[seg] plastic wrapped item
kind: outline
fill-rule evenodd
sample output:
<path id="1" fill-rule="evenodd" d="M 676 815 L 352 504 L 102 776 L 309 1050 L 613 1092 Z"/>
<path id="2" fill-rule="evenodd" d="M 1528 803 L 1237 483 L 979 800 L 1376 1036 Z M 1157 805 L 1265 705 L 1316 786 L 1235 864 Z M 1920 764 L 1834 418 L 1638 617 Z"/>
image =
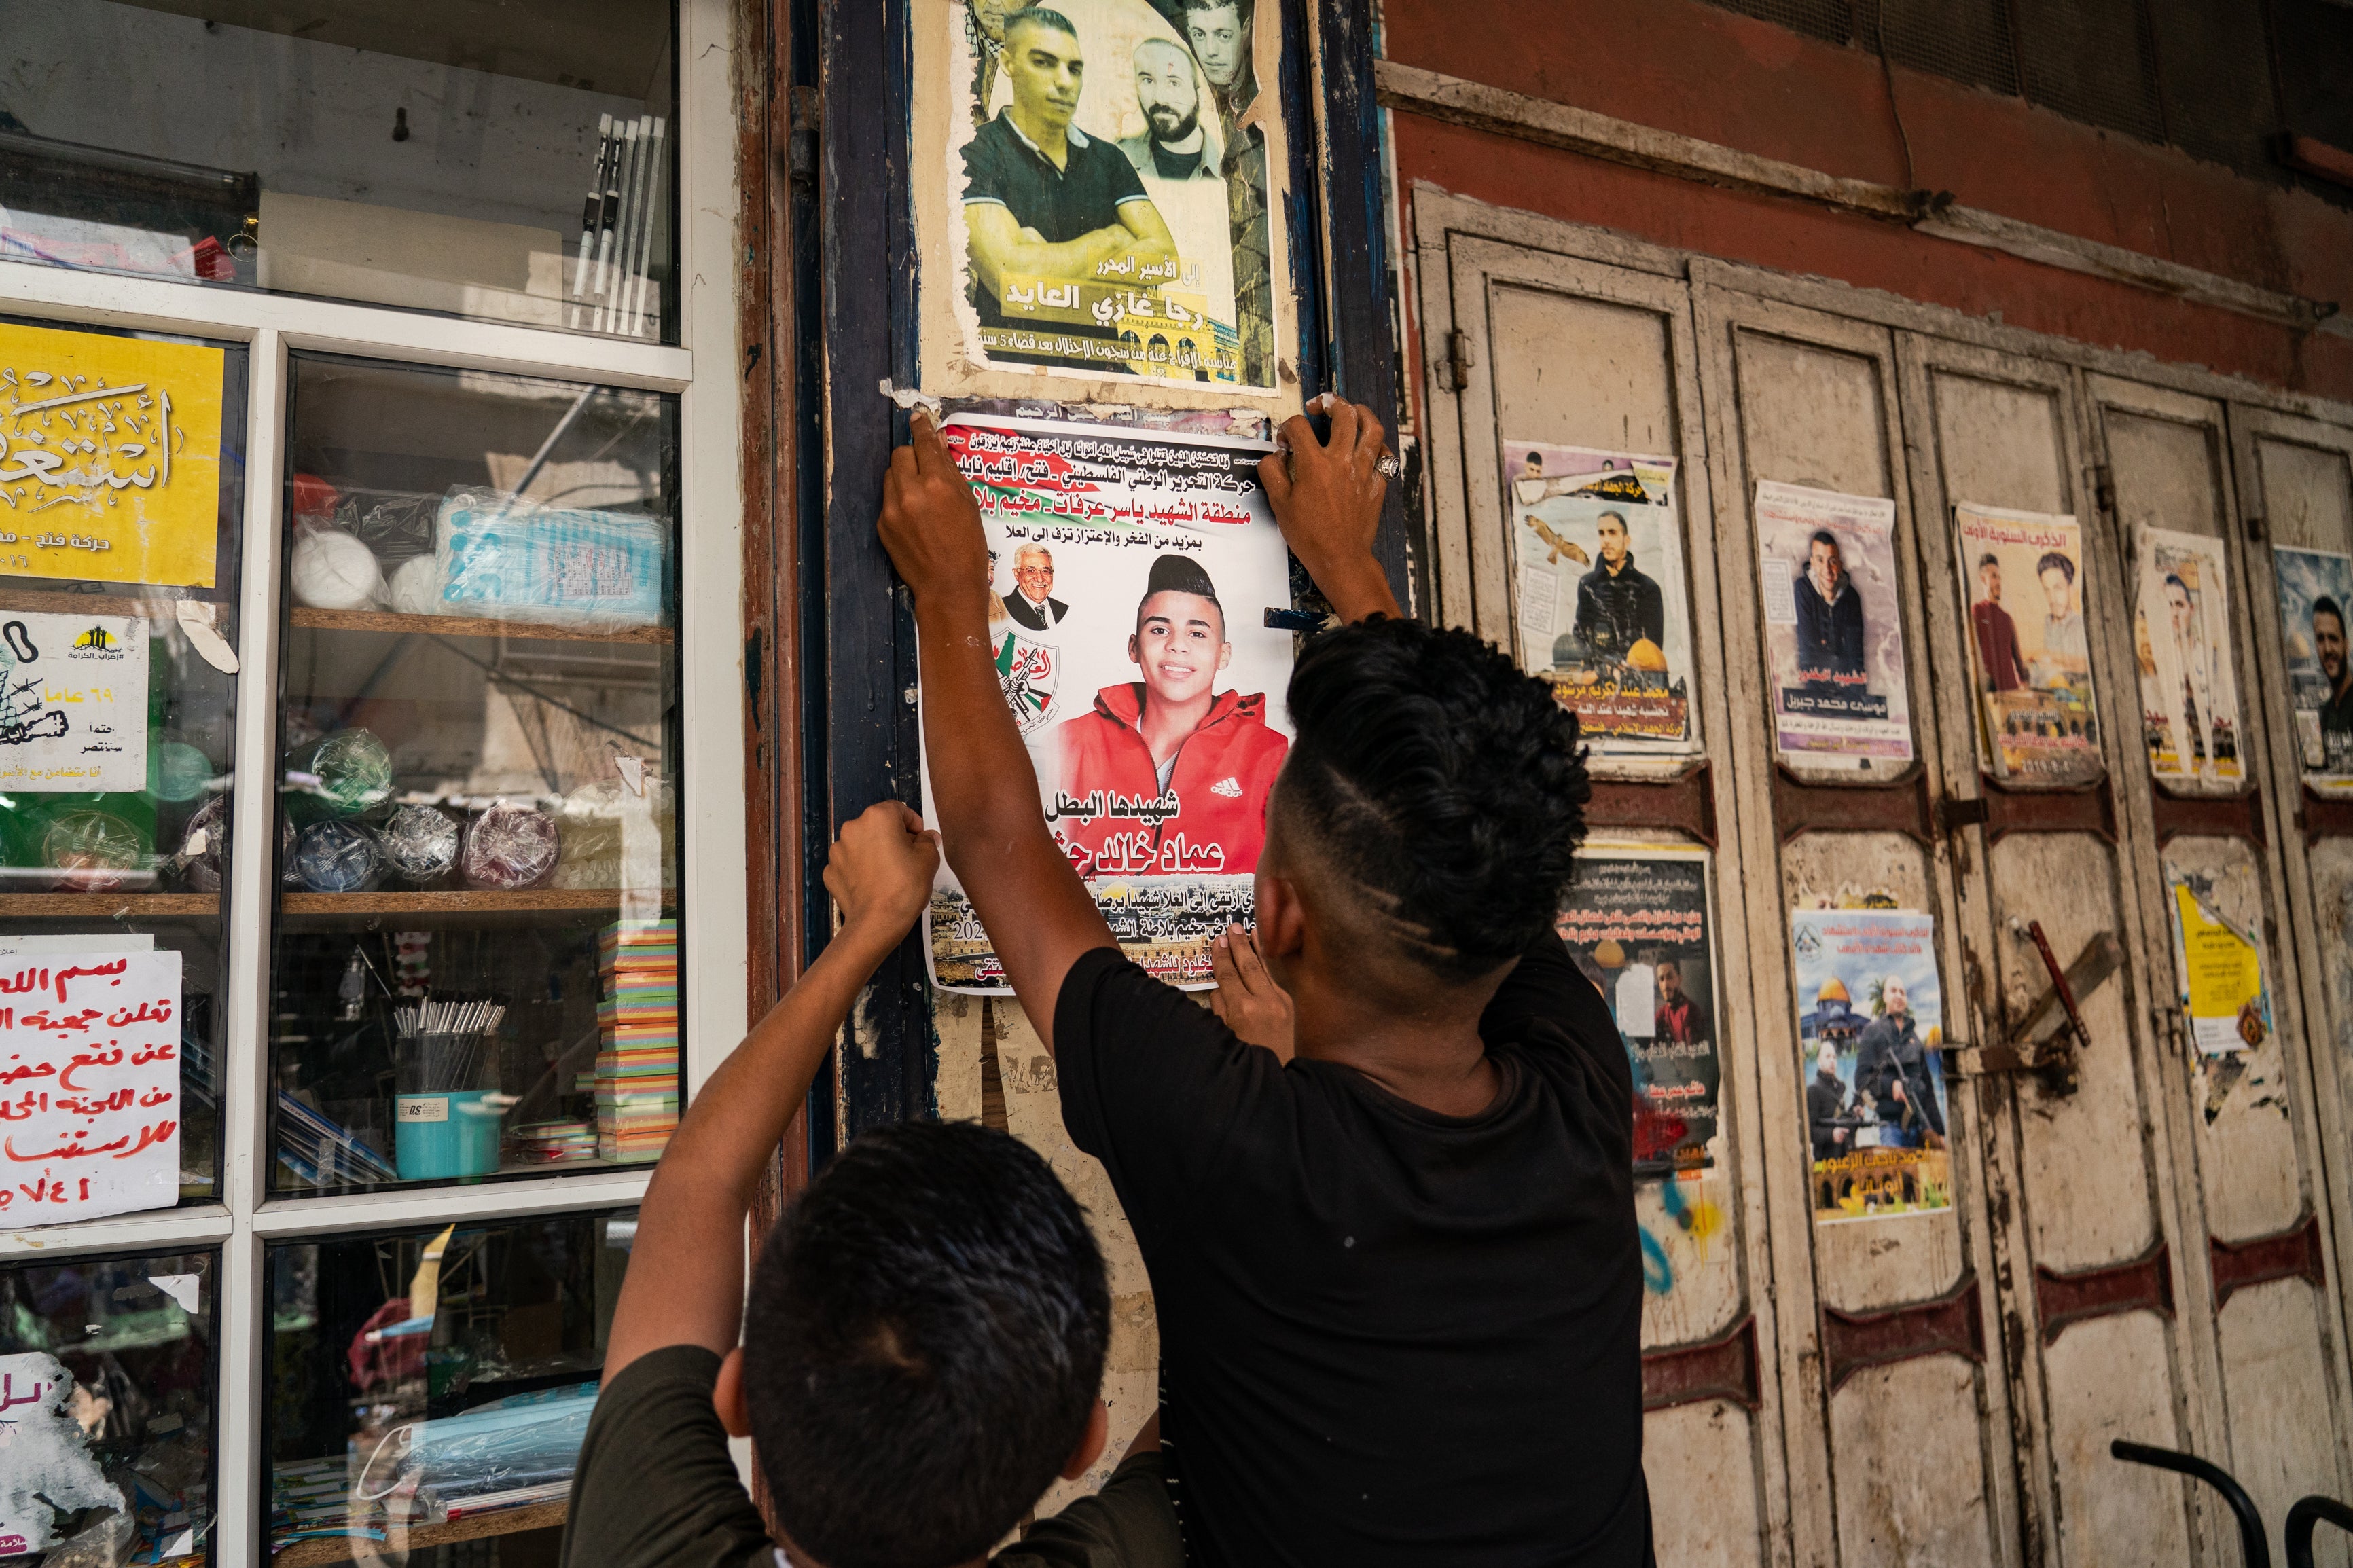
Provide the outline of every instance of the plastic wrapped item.
<path id="1" fill-rule="evenodd" d="M 384 858 L 373 833 L 349 823 L 332 819 L 311 825 L 301 833 L 291 862 L 301 887 L 315 893 L 343 893 L 364 891 L 375 887 L 384 870 Z"/>
<path id="2" fill-rule="evenodd" d="M 392 574 L 386 595 L 391 608 L 397 613 L 410 615 L 433 615 L 444 613 L 442 600 L 443 580 L 439 557 L 429 553 L 407 559 Z"/>
<path id="3" fill-rule="evenodd" d="M 297 538 L 288 566 L 290 589 L 298 603 L 308 607 L 336 611 L 364 610 L 377 604 L 385 586 L 381 569 L 373 552 L 359 539 L 335 529 L 319 529 Z"/>
<path id="4" fill-rule="evenodd" d="M 380 563 L 390 564 L 433 553 L 436 546 L 436 530 L 441 495 L 390 491 L 348 490 L 337 516 L 339 526 L 365 543 Z"/>
<path id="5" fill-rule="evenodd" d="M 298 831 L 290 816 L 281 809 L 280 816 L 280 838 L 278 861 L 281 888 L 300 889 L 303 884 L 295 862 L 295 856 L 298 841 Z"/>
<path id="6" fill-rule="evenodd" d="M 68 891 L 111 891 L 144 879 L 141 867 L 146 853 L 145 840 L 138 828 L 111 812 L 87 808 L 61 811 L 49 819 L 41 840 L 42 865 L 58 872 L 57 887 Z"/>
<path id="7" fill-rule="evenodd" d="M 539 508 L 499 492 L 462 489 L 451 490 L 439 510 L 436 550 L 442 570 L 441 611 L 549 624 L 625 626 L 657 624 L 662 617 L 669 529 L 655 518 L 607 511 Z"/>
<path id="8" fill-rule="evenodd" d="M 501 801 L 483 812 L 466 830 L 460 856 L 460 872 L 469 885 L 484 889 L 516 890 L 535 887 L 548 879 L 557 864 L 561 838 L 555 820 L 533 807 Z"/>
<path id="9" fill-rule="evenodd" d="M 199 806 L 187 821 L 174 864 L 184 883 L 192 889 L 209 892 L 220 890 L 227 865 L 230 816 L 230 797 L 217 794 Z"/>
<path id="10" fill-rule="evenodd" d="M 200 749 L 168 732 L 151 742 L 148 754 L 148 792 L 163 802 L 184 803 L 200 796 L 215 774 L 212 763 Z"/>
<path id="11" fill-rule="evenodd" d="M 347 816 L 373 809 L 389 797 L 393 788 L 393 769 L 386 747 L 372 731 L 362 728 L 336 731 L 320 742 L 311 756 L 309 771 L 317 777 L 316 796 L 335 814 Z"/>
<path id="12" fill-rule="evenodd" d="M 456 864 L 460 840 L 459 824 L 430 805 L 412 805 L 399 808 L 385 824 L 379 835 L 382 850 L 393 873 L 411 882 L 428 882 L 447 875 Z"/>
<path id="13" fill-rule="evenodd" d="M 352 1490 L 372 1501 L 406 1487 L 436 1512 L 464 1498 L 568 1485 L 599 1389 L 595 1381 L 512 1395 L 444 1418 L 413 1422 L 394 1428 L 375 1447 Z"/>

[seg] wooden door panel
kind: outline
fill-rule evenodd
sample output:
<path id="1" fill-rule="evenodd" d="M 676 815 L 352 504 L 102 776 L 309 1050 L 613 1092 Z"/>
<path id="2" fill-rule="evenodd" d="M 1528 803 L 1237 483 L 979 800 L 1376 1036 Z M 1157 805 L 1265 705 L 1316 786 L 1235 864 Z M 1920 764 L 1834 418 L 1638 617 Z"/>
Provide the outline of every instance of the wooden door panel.
<path id="1" fill-rule="evenodd" d="M 1650 1483 L 1655 1551 L 1658 1562 L 1690 1568 L 1742 1568 L 1763 1561 L 1763 1524 L 1755 1481 L 1755 1416 L 1741 1405 L 1726 1400 L 1710 1400 L 1651 1412 L 1644 1424 L 1645 1468 Z"/>
<path id="2" fill-rule="evenodd" d="M 2190 1539 L 2183 1510 L 2183 1483 L 2155 1470 L 2122 1464 L 2109 1451 L 2117 1437 L 2173 1447 L 2162 1435 L 2173 1431 L 2176 1418 L 2166 1380 L 2119 1374 L 2137 1366 L 2164 1365 L 2172 1356 L 2167 1321 L 2153 1311 L 2132 1311 L 2096 1318 L 2069 1325 L 2041 1356 L 2053 1394 L 2049 1413 L 2050 1442 L 2057 1498 L 2051 1558 L 2072 1568 L 2134 1568 L 2190 1562 Z"/>
<path id="3" fill-rule="evenodd" d="M 1948 1355 L 1911 1360 L 1860 1372 L 1831 1398 L 1831 1431 L 1838 1465 L 1840 1561 L 1849 1568 L 1919 1563 L 1968 1563 L 1985 1561 L 1993 1525 L 1974 1407 L 1978 1377 L 1969 1363 Z"/>

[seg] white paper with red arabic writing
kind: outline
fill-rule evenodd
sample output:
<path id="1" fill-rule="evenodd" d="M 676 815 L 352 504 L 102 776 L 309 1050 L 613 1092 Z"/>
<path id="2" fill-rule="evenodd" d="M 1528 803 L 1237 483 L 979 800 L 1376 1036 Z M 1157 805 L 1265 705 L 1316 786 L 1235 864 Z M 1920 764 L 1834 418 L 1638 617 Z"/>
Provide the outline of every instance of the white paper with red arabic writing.
<path id="1" fill-rule="evenodd" d="M 0 1226 L 42 1226 L 173 1205 L 179 1192 L 181 954 L 164 952 L 28 953 L 0 959 Z"/>

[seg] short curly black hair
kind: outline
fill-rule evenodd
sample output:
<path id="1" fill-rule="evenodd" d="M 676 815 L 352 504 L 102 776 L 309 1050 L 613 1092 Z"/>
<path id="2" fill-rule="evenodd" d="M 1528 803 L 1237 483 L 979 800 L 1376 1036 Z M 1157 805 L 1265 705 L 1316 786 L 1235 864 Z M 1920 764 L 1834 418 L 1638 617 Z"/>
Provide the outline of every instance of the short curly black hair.
<path id="1" fill-rule="evenodd" d="M 1103 1260 L 1079 1206 L 1039 1154 L 1006 1134 L 969 1123 L 908 1122 L 868 1131 L 843 1148 L 779 1221 L 762 1251 L 746 1300 L 744 1378 L 755 1449 L 781 1524 L 794 1544 L 833 1568 L 936 1568 L 980 1557 L 1033 1506 L 1082 1441 L 1098 1397 L 1109 1338 L 1109 1290 Z"/>
<path id="2" fill-rule="evenodd" d="M 1556 920 L 1591 795 L 1575 716 L 1559 706 L 1547 684 L 1519 670 L 1508 656 L 1464 631 L 1431 627 L 1419 621 L 1378 617 L 1319 637 L 1301 653 L 1287 694 L 1295 735 L 1273 801 L 1282 833 L 1299 833 L 1329 868 L 1371 896 L 1406 955 L 1445 982 L 1467 983 L 1516 958 Z"/>

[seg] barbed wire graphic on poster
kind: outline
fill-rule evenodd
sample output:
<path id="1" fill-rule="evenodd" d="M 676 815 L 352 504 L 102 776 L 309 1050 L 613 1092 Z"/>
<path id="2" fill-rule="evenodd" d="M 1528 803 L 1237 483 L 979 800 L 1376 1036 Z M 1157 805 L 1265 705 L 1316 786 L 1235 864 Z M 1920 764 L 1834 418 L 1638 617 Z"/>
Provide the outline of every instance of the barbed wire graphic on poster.
<path id="1" fill-rule="evenodd" d="M 1980 752 L 1986 771 L 2004 782 L 2030 786 L 2074 787 L 2094 782 L 2105 771 L 2092 676 L 2084 602 L 2083 530 L 2072 516 L 2010 510 L 1963 502 L 1955 506 L 1958 568 L 1969 622 L 1968 642 L 1978 707 Z"/>
<path id="2" fill-rule="evenodd" d="M 1551 682 L 1559 702 L 1577 714 L 1581 731 L 1598 756 L 1680 754 L 1694 750 L 1691 684 L 1694 667 L 1682 535 L 1674 498 L 1675 458 L 1506 439 L 1502 447 L 1505 505 L 1509 513 L 1514 615 L 1522 668 Z"/>
<path id="3" fill-rule="evenodd" d="M 1263 87 L 1279 69 L 1280 36 L 1261 37 L 1250 0 L 1155 5 L 1146 0 L 1066 0 L 1030 8 L 992 0 L 934 1 L 931 25 L 947 31 L 946 85 L 957 102 L 944 117 L 945 187 L 920 221 L 939 226 L 958 271 L 956 312 L 970 357 L 982 366 L 1271 393 L 1275 390 L 1279 263 L 1269 174 L 1285 157 L 1282 120 Z"/>
<path id="4" fill-rule="evenodd" d="M 1900 766 L 1914 756 L 1894 542 L 1894 504 L 1891 500 L 1840 494 L 1771 481 L 1758 482 L 1753 511 L 1757 539 L 1759 580 L 1776 746 L 1782 755 L 1824 759 L 1852 758 Z"/>
<path id="5" fill-rule="evenodd" d="M 1941 999 L 1932 915 L 1913 910 L 1799 909 L 1789 917 L 1810 1156 L 1810 1205 L 1818 1223 L 1940 1210 L 1952 1205 L 1947 1107 L 1942 1063 Z"/>
<path id="6" fill-rule="evenodd" d="M 2353 556 L 2277 546 L 2274 552 L 2283 645 L 2287 667 L 2295 743 L 2306 784 L 2322 795 L 2353 795 L 2353 658 L 2348 658 L 2348 616 L 2353 615 Z"/>
<path id="7" fill-rule="evenodd" d="M 1587 846 L 1578 855 L 1575 878 L 1564 900 L 1556 928 L 1570 954 L 1609 1005 L 1627 1051 L 1637 1094 L 1634 1170 L 1638 1179 L 1704 1170 L 1716 1163 L 1721 1070 L 1706 852 Z"/>
<path id="8" fill-rule="evenodd" d="M 2142 525 L 2134 531 L 2137 584 L 2134 632 L 2143 715 L 2143 738 L 2153 776 L 2169 784 L 2235 788 L 2245 776 L 2239 744 L 2239 704 L 2232 653 L 2224 544 L 2221 540 Z"/>
<path id="9" fill-rule="evenodd" d="M 1288 557 L 1255 472 L 1269 446 L 1172 434 L 1133 435 L 1099 426 L 956 414 L 942 432 L 978 499 L 990 549 L 991 646 L 1004 697 L 1024 735 L 1044 816 L 1128 955 L 1158 978 L 1195 988 L 1211 984 L 1208 944 L 1231 921 L 1250 923 L 1268 798 L 1291 740 L 1282 704 L 1293 661 L 1292 634 L 1263 626 L 1264 608 L 1289 605 Z M 948 990 L 1003 993 L 1008 989 L 993 944 L 949 868 L 943 865 L 929 910 L 927 957 L 934 984 Z"/>

